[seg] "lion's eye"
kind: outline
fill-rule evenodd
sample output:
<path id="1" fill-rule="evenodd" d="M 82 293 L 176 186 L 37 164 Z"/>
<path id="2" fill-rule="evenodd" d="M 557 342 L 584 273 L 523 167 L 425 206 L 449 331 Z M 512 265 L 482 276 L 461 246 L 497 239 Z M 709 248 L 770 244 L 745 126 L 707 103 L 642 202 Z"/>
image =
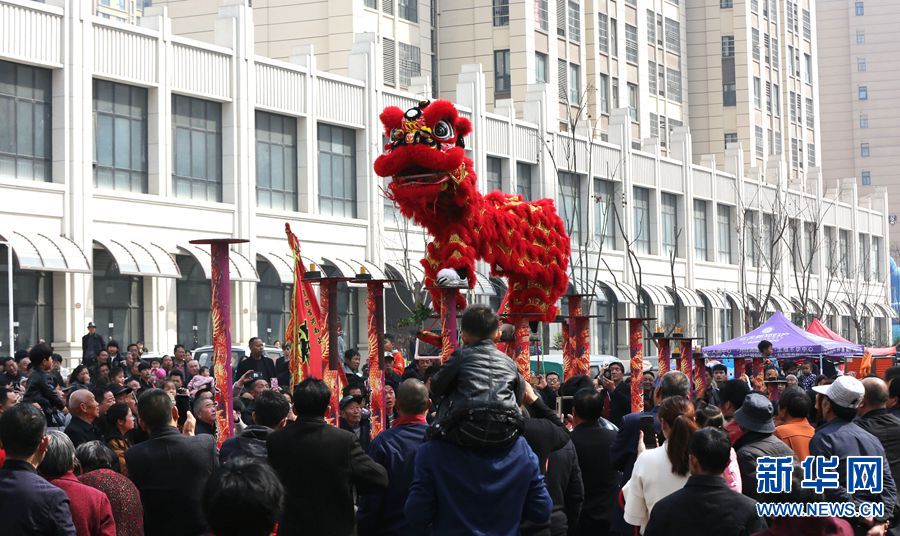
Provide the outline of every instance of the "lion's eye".
<path id="1" fill-rule="evenodd" d="M 392 129 L 390 137 L 391 137 L 391 140 L 395 141 L 400 139 L 403 137 L 403 133 L 400 129 L 396 128 Z"/>
<path id="2" fill-rule="evenodd" d="M 454 133 L 452 126 L 447 122 L 442 120 L 437 123 L 433 129 L 433 133 L 434 137 L 440 140 L 448 140 L 453 137 Z"/>

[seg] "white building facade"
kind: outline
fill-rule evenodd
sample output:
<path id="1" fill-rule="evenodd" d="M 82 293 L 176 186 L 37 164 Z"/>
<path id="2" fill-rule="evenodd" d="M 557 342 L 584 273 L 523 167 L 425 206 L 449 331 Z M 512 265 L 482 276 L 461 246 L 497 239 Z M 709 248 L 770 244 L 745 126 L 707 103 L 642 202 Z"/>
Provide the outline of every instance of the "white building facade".
<path id="1" fill-rule="evenodd" d="M 209 342 L 209 250 L 188 243 L 195 238 L 249 238 L 232 250 L 232 337 L 237 343 L 258 335 L 271 342 L 283 336 L 293 269 L 283 227 L 288 222 L 301 239 L 304 256 L 332 275 L 354 275 L 360 268 L 404 280 L 386 293 L 389 329 L 413 309 L 425 236 L 401 221 L 371 168 L 383 145 L 378 115 L 387 104 L 407 108 L 431 93 L 429 77 L 417 77 L 411 94 L 381 85 L 382 59 L 371 34 L 355 35 L 345 77 L 318 70 L 312 46 L 296 47 L 289 63 L 254 55 L 252 8 L 240 2 L 219 9 L 214 45 L 173 35 L 163 7 L 146 8 L 139 27 L 97 17 L 89 0 L 0 1 L 0 43 L 0 236 L 14 249 L 13 330 L 17 349 L 46 338 L 63 356 L 80 357 L 80 339 L 89 320 L 122 344 L 142 339 L 153 350 L 168 352 L 177 342 L 192 347 Z M 740 146 L 728 147 L 723 161 L 693 154 L 689 129 L 675 128 L 662 157 L 657 138 L 645 138 L 640 151 L 633 148 L 632 119 L 627 108 L 612 110 L 604 140 L 559 132 L 557 93 L 545 84 L 529 85 L 521 119 L 512 100 L 500 100 L 488 111 L 484 69 L 469 63 L 457 76 L 455 101 L 475 127 L 468 144 L 482 188 L 518 192 L 528 198 L 554 197 L 573 234 L 574 291 L 596 290 L 593 351 L 612 354 L 626 347 L 624 329 L 614 319 L 636 312 L 638 301 L 663 322 L 714 343 L 744 332 L 744 316 L 770 295 L 766 309 L 795 313 L 805 308 L 851 338 L 856 325 L 879 344 L 888 332 L 885 193 L 858 196 L 854 182 L 825 185 L 815 169 L 802 189 L 791 188 L 783 164 L 747 175 Z M 349 346 L 365 346 L 365 289 L 342 285 L 338 304 Z M 10 343 L 6 273 L 8 249 L 0 246 L 0 336 L 6 349 Z M 504 289 L 484 265 L 470 299 L 498 303 Z M 765 248 L 760 243 L 779 220 L 798 232 Z M 809 253 L 809 262 L 792 262 L 794 250 Z M 799 279 L 796 264 L 808 265 Z"/>

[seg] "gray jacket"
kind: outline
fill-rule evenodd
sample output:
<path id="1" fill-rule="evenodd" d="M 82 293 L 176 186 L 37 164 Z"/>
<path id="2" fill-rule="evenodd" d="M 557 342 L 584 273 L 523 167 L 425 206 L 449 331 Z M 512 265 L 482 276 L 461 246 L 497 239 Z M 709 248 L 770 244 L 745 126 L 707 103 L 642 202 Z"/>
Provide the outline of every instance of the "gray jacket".
<path id="1" fill-rule="evenodd" d="M 737 449 L 736 454 L 742 481 L 742 493 L 756 500 L 760 500 L 757 491 L 757 458 L 765 456 L 786 456 L 793 457 L 794 453 L 785 443 L 773 435 L 764 436 L 749 431 L 748 436 L 752 434 L 761 437 L 745 443 Z"/>

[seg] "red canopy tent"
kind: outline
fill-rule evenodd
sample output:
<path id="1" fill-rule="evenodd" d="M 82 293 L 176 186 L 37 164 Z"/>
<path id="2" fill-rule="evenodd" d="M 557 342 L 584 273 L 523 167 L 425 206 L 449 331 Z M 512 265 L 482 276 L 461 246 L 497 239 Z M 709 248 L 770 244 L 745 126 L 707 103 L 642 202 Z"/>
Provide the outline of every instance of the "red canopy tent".
<path id="1" fill-rule="evenodd" d="M 836 341 L 845 342 L 851 342 L 837 334 L 822 323 L 818 318 L 814 318 L 807 328 L 808 331 L 816 335 Z M 897 352 L 896 347 L 891 346 L 889 347 L 865 347 L 866 351 L 873 357 L 893 357 Z M 877 360 L 873 367 L 875 373 L 880 375 L 884 372 L 881 368 L 885 369 L 892 364 L 892 360 Z M 847 360 L 847 371 L 852 370 L 858 372 L 860 366 L 863 360 L 862 358 L 852 358 Z"/>

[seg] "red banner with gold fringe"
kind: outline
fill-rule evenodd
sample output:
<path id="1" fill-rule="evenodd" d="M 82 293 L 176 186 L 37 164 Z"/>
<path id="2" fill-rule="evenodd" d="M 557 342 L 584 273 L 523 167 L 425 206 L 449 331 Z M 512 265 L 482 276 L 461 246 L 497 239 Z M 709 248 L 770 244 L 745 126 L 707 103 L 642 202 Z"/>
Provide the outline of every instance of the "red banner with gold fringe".
<path id="1" fill-rule="evenodd" d="M 642 329 L 643 325 L 641 319 L 628 319 L 629 335 L 630 360 L 631 378 L 631 412 L 642 412 L 644 408 L 642 379 L 643 365 L 643 346 Z"/>
<path id="2" fill-rule="evenodd" d="M 373 439 L 384 430 L 384 394 L 383 389 L 384 375 L 380 365 L 382 358 L 379 354 L 379 347 L 380 331 L 378 323 L 379 319 L 378 302 L 383 292 L 383 287 L 379 284 L 368 284 L 367 302 L 368 318 L 367 330 L 368 342 L 369 383 L 371 402 L 371 438 Z"/>
<path id="3" fill-rule="evenodd" d="M 305 267 L 301 256 L 299 240 L 286 222 L 285 228 L 294 263 L 294 282 L 291 299 L 291 316 L 285 334 L 285 341 L 290 343 L 287 357 L 291 376 L 291 390 L 306 377 L 321 378 L 323 369 L 323 353 L 320 341 L 323 335 L 328 336 L 321 319 L 320 308 L 311 283 L 304 280 Z"/>

